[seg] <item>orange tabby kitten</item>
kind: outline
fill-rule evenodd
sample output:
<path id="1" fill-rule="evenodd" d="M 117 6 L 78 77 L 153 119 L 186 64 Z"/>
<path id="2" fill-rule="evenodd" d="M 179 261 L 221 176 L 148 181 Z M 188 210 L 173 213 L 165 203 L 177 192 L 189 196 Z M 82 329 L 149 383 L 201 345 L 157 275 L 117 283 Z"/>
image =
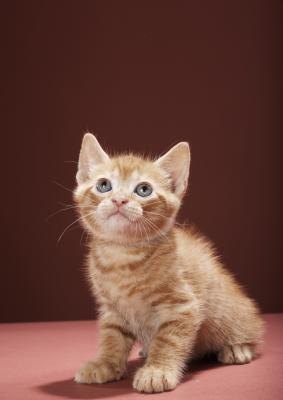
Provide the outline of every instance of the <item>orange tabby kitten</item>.
<path id="1" fill-rule="evenodd" d="M 92 134 L 86 134 L 83 140 L 78 166 L 77 181 L 78 185 L 73 196 L 78 205 L 83 223 L 91 235 L 90 249 L 88 259 L 88 275 L 93 293 L 99 304 L 100 339 L 98 353 L 94 359 L 86 363 L 76 374 L 75 380 L 80 383 L 101 383 L 121 379 L 125 373 L 128 355 L 135 341 L 142 344 L 145 363 L 134 375 L 133 387 L 140 392 L 160 392 L 175 388 L 180 381 L 187 360 L 203 356 L 208 353 L 217 353 L 218 361 L 228 364 L 241 364 L 250 362 L 255 355 L 255 346 L 261 341 L 263 324 L 256 305 L 241 289 L 229 272 L 225 270 L 219 261 L 210 242 L 190 229 L 176 227 L 175 220 L 187 187 L 190 161 L 189 143 L 181 142 L 155 161 L 130 154 L 111 158 L 106 154 Z"/>

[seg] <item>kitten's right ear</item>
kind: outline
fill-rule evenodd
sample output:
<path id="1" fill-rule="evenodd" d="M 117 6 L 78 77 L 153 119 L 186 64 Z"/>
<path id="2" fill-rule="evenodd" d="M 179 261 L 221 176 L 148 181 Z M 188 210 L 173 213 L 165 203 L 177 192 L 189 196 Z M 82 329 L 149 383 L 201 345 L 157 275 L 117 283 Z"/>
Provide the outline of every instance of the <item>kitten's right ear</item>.
<path id="1" fill-rule="evenodd" d="M 80 152 L 78 166 L 78 170 L 76 175 L 76 179 L 78 184 L 82 184 L 83 183 L 90 178 L 90 173 L 97 164 L 106 163 L 109 159 L 109 157 L 104 151 L 95 137 L 95 136 L 90 133 L 86 133 L 83 138 L 82 144 Z"/>
<path id="2" fill-rule="evenodd" d="M 180 197 L 182 197 L 186 190 L 188 182 L 189 171 L 190 163 L 190 150 L 188 142 L 180 142 L 172 148 L 166 153 L 158 159 L 154 163 L 164 170 L 165 170 L 172 180 L 174 192 Z"/>

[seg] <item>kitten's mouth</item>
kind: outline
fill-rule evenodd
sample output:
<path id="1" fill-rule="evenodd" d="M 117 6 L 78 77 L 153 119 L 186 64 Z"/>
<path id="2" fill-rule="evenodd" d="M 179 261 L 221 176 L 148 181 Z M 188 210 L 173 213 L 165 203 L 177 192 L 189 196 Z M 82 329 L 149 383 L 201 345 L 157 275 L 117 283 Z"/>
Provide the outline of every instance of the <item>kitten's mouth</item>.
<path id="1" fill-rule="evenodd" d="M 119 217 L 125 219 L 129 222 L 131 222 L 127 216 L 118 209 L 119 210 L 117 210 L 109 215 L 108 218 L 115 217 L 115 216 L 119 218 Z"/>

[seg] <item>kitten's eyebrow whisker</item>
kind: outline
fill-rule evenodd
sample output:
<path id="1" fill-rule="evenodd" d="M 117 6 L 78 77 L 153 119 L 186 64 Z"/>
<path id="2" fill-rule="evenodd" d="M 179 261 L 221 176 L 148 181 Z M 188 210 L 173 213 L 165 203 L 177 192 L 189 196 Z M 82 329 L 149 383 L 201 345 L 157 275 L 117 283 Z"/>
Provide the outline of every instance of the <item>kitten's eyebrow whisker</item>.
<path id="1" fill-rule="evenodd" d="M 54 180 L 51 182 L 55 184 L 59 187 L 72 193 L 73 194 L 74 194 L 74 190 L 72 190 L 68 188 L 60 183 Z M 84 193 L 84 197 L 85 196 L 90 200 L 92 201 L 92 199 L 89 195 L 88 193 Z"/>
<path id="2" fill-rule="evenodd" d="M 57 185 L 57 186 L 68 191 L 69 192 L 73 193 L 73 190 L 70 189 L 66 187 L 60 183 L 54 180 L 51 182 Z"/>

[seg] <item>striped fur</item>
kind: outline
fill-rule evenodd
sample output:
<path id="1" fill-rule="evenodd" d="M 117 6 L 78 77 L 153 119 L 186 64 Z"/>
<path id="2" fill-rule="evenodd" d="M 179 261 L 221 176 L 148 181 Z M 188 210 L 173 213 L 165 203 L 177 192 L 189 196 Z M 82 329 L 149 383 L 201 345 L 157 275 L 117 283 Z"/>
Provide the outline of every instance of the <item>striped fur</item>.
<path id="1" fill-rule="evenodd" d="M 173 170 L 190 156 L 183 144 L 175 146 L 168 154 L 155 161 L 132 155 L 123 155 L 111 158 L 101 153 L 102 161 L 98 161 L 100 148 L 89 136 L 83 145 L 80 158 L 80 165 L 89 165 L 89 160 L 84 158 L 87 146 L 93 145 L 93 153 L 96 157 L 90 170 L 78 170 L 79 183 L 74 195 L 75 200 L 78 205 L 84 226 L 91 234 L 87 264 L 87 275 L 93 293 L 99 305 L 100 339 L 99 349 L 94 361 L 89 361 L 77 372 L 75 380 L 82 383 L 103 382 L 119 379 L 126 373 L 127 358 L 134 342 L 138 341 L 143 347 L 143 353 L 146 357 L 144 366 L 137 371 L 133 383 L 134 388 L 141 392 L 160 392 L 173 389 L 180 382 L 187 360 L 203 356 L 208 353 L 218 353 L 218 360 L 225 363 L 243 363 L 251 361 L 255 353 L 255 347 L 262 339 L 263 324 L 256 305 L 243 291 L 229 272 L 224 269 L 209 241 L 192 229 L 177 226 L 175 221 L 187 184 L 188 173 Z M 126 217 L 118 215 L 110 216 L 114 207 L 110 200 L 118 194 L 129 201 L 122 209 Z M 133 189 L 140 181 L 152 184 L 153 194 L 147 198 L 138 198 Z M 110 192 L 101 194 L 95 190 L 95 183 L 101 176 L 113 181 L 113 188 Z"/>

